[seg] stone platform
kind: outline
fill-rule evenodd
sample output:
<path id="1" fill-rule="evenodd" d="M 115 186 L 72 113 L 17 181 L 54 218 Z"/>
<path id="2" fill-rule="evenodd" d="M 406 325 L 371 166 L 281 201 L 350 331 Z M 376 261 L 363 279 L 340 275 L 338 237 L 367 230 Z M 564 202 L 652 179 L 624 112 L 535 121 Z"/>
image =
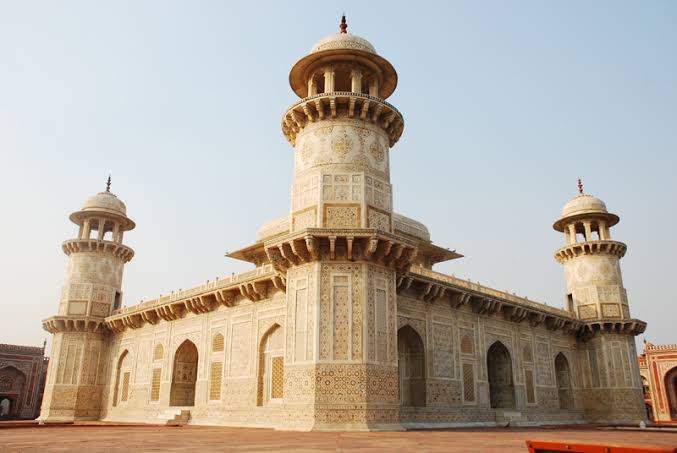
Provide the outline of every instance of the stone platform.
<path id="1" fill-rule="evenodd" d="M 653 447 L 677 446 L 677 432 L 659 432 L 652 430 L 636 430 L 581 427 L 491 429 L 465 429 L 395 432 L 375 432 L 307 433 L 278 431 L 263 429 L 245 429 L 193 426 L 174 427 L 93 423 L 81 425 L 58 425 L 12 424 L 0 423 L 0 452 L 31 451 L 49 452 L 68 451 L 106 452 L 115 451 L 180 451 L 279 452 L 283 451 L 306 452 L 324 451 L 377 452 L 447 452 L 451 451 L 474 452 L 526 452 L 525 439 Z"/>

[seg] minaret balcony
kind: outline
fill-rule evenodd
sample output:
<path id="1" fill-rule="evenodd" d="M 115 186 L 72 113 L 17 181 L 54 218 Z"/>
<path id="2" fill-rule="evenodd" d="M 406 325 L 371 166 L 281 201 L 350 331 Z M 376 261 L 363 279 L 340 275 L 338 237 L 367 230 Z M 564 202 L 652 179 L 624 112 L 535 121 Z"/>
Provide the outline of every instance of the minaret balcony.
<path id="1" fill-rule="evenodd" d="M 71 253 L 91 252 L 99 252 L 110 253 L 123 259 L 125 263 L 130 261 L 134 255 L 134 250 L 123 244 L 111 241 L 94 239 L 71 239 L 63 242 L 62 247 L 63 250 L 66 255 L 70 256 Z"/>
<path id="2" fill-rule="evenodd" d="M 636 319 L 620 320 L 597 319 L 593 320 L 586 320 L 579 333 L 579 337 L 585 341 L 597 335 L 610 334 L 630 335 L 635 336 L 644 333 L 647 325 L 646 322 Z"/>
<path id="3" fill-rule="evenodd" d="M 570 244 L 557 250 L 554 255 L 556 260 L 560 263 L 562 263 L 580 256 L 600 254 L 613 255 L 621 258 L 626 254 L 627 247 L 624 243 L 616 241 L 606 240 L 598 240 L 596 241 L 588 241 Z"/>
<path id="4" fill-rule="evenodd" d="M 389 139 L 389 143 L 391 147 L 398 141 L 403 131 L 404 123 L 402 115 L 395 107 L 384 100 L 377 97 L 362 93 L 338 91 L 318 94 L 301 99 L 289 108 L 283 116 L 282 129 L 285 136 L 291 144 L 295 146 L 296 136 L 308 123 L 337 118 L 352 118 L 377 124 L 387 132 Z"/>
<path id="5" fill-rule="evenodd" d="M 88 332 L 93 333 L 101 331 L 105 321 L 101 318 L 97 318 L 86 316 L 53 316 L 42 321 L 43 329 L 53 334 L 61 332 Z"/>

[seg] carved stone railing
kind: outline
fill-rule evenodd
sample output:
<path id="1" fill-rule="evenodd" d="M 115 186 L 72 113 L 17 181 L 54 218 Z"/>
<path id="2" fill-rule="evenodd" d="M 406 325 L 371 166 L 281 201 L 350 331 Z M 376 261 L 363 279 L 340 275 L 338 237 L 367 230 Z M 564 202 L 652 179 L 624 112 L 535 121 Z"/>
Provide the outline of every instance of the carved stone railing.
<path id="1" fill-rule="evenodd" d="M 550 330 L 562 330 L 566 333 L 577 333 L 584 324 L 568 311 L 535 302 L 504 292 L 418 266 L 414 266 L 398 278 L 397 283 L 398 294 L 407 292 L 417 298 L 426 302 L 434 302 L 442 299 L 447 300 L 452 308 L 458 308 L 465 305 L 470 306 L 475 313 L 489 315 L 501 313 L 505 319 L 515 322 L 527 321 L 535 327 L 543 323 Z"/>
<path id="2" fill-rule="evenodd" d="M 556 260 L 561 263 L 573 258 L 584 255 L 599 254 L 607 254 L 616 256 L 621 259 L 626 253 L 627 247 L 624 243 L 616 241 L 606 240 L 600 240 L 598 241 L 591 241 L 569 244 L 557 250 L 554 255 Z"/>
<path id="3" fill-rule="evenodd" d="M 465 280 L 437 272 L 415 265 L 397 279 L 397 293 L 407 292 L 417 298 L 426 302 L 433 302 L 445 298 L 453 309 L 466 305 L 470 306 L 475 313 L 489 315 L 501 313 L 505 319 L 515 322 L 528 321 L 533 328 L 543 323 L 549 330 L 560 330 L 568 334 L 574 334 L 585 341 L 598 334 L 613 333 L 636 335 L 643 333 L 646 328 L 646 322 L 637 319 L 619 320 L 598 319 L 582 321 L 569 311 L 553 307 Z"/>
<path id="4" fill-rule="evenodd" d="M 272 287 L 283 291 L 287 288 L 285 278 L 277 273 L 270 264 L 243 273 L 235 274 L 185 290 L 181 290 L 154 300 L 144 302 L 115 311 L 113 315 L 105 318 L 105 324 L 108 329 L 115 332 L 120 332 L 128 328 L 139 328 L 147 323 L 156 324 L 162 320 L 171 321 L 184 317 L 188 312 L 199 314 L 215 310 L 221 305 L 229 307 L 235 303 L 236 298 L 241 297 L 254 301 L 258 301 L 267 298 Z"/>
<path id="5" fill-rule="evenodd" d="M 4 344 L 0 344 L 0 353 L 19 354 L 23 355 L 40 356 L 44 355 L 44 348 L 42 347 L 27 346 L 19 345 Z"/>
<path id="6" fill-rule="evenodd" d="M 125 245 L 111 241 L 92 239 L 73 239 L 62 242 L 62 248 L 65 254 L 68 255 L 79 252 L 107 252 L 122 258 L 126 262 L 130 261 L 134 255 L 134 251 L 129 247 Z"/>
<path id="7" fill-rule="evenodd" d="M 677 351 L 677 344 L 671 344 L 655 345 L 651 343 L 647 342 L 645 345 L 645 350 L 648 351 Z"/>
<path id="8" fill-rule="evenodd" d="M 382 127 L 388 134 L 391 148 L 399 139 L 404 129 L 404 121 L 400 112 L 393 106 L 382 99 L 366 94 L 340 91 L 319 94 L 304 98 L 292 105 L 283 115 L 282 128 L 284 135 L 291 144 L 295 144 L 297 134 L 310 122 L 320 121 L 326 118 L 349 117 L 371 122 Z"/>

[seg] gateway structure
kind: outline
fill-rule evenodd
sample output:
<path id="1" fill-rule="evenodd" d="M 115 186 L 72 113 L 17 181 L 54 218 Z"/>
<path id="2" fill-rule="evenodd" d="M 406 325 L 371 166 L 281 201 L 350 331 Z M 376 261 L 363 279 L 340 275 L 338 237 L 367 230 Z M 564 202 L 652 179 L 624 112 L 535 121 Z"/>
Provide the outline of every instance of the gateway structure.
<path id="1" fill-rule="evenodd" d="M 598 199 L 582 192 L 568 203 L 553 228 L 565 235 L 565 245 L 554 254 L 566 271 L 566 309 L 558 309 L 433 271 L 434 264 L 462 256 L 432 243 L 425 225 L 394 212 L 388 155 L 405 128 L 402 114 L 386 100 L 397 87 L 397 71 L 363 38 L 347 33 L 344 19 L 340 32 L 321 39 L 290 71 L 290 85 L 300 99 L 283 114 L 282 129 L 295 154 L 290 213 L 261 227 L 255 243 L 228 256 L 253 263 L 254 269 L 131 306 L 121 307 L 123 266 L 135 253 L 123 243 L 123 234 L 135 227 L 122 202 L 108 190 L 92 197 L 70 218 L 79 228 L 77 237 L 62 244 L 70 262 L 58 314 L 42 322 L 53 335 L 53 352 L 41 416 L 46 421 L 90 419 L 254 426 L 304 430 L 369 430 L 465 424 L 640 421 L 646 418 L 633 336 L 645 330 L 645 323 L 631 318 L 618 264 L 627 246 L 611 239 L 610 228 L 620 220 Z"/>

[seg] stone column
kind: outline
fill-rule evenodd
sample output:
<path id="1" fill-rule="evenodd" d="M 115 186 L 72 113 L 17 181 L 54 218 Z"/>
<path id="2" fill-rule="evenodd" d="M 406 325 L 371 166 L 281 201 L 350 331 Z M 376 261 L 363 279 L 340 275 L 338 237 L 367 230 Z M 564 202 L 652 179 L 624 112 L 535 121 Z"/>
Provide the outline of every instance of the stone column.
<path id="1" fill-rule="evenodd" d="M 575 224 L 572 223 L 567 226 L 569 233 L 570 244 L 576 243 L 577 241 Z"/>
<path id="2" fill-rule="evenodd" d="M 98 218 L 98 224 L 97 239 L 99 240 L 103 240 L 105 223 L 105 219 L 100 218 L 99 220 Z"/>
<path id="3" fill-rule="evenodd" d="M 113 234 L 113 241 L 117 243 L 121 243 L 120 232 L 120 224 L 117 222 L 114 223 Z"/>
<path id="4" fill-rule="evenodd" d="M 362 71 L 358 68 L 356 68 L 351 71 L 351 91 L 354 93 L 361 93 L 362 81 Z"/>
<path id="5" fill-rule="evenodd" d="M 91 228 L 90 219 L 85 219 L 83 222 L 83 230 L 81 238 L 84 239 L 89 239 L 91 234 Z"/>
<path id="6" fill-rule="evenodd" d="M 379 97 L 379 84 L 378 80 L 375 76 L 370 82 L 369 87 L 369 95 L 376 97 Z"/>
<path id="7" fill-rule="evenodd" d="M 317 94 L 317 83 L 316 76 L 317 75 L 313 74 L 309 77 L 308 82 L 308 96 L 313 96 Z"/>
<path id="8" fill-rule="evenodd" d="M 324 85 L 324 91 L 325 93 L 329 93 L 334 91 L 335 74 L 333 67 L 329 66 L 325 68 L 324 75 L 324 80 L 325 78 Z"/>
<path id="9" fill-rule="evenodd" d="M 591 223 L 590 221 L 586 221 L 585 223 L 584 221 L 585 239 L 587 241 L 592 241 L 592 236 Z"/>

